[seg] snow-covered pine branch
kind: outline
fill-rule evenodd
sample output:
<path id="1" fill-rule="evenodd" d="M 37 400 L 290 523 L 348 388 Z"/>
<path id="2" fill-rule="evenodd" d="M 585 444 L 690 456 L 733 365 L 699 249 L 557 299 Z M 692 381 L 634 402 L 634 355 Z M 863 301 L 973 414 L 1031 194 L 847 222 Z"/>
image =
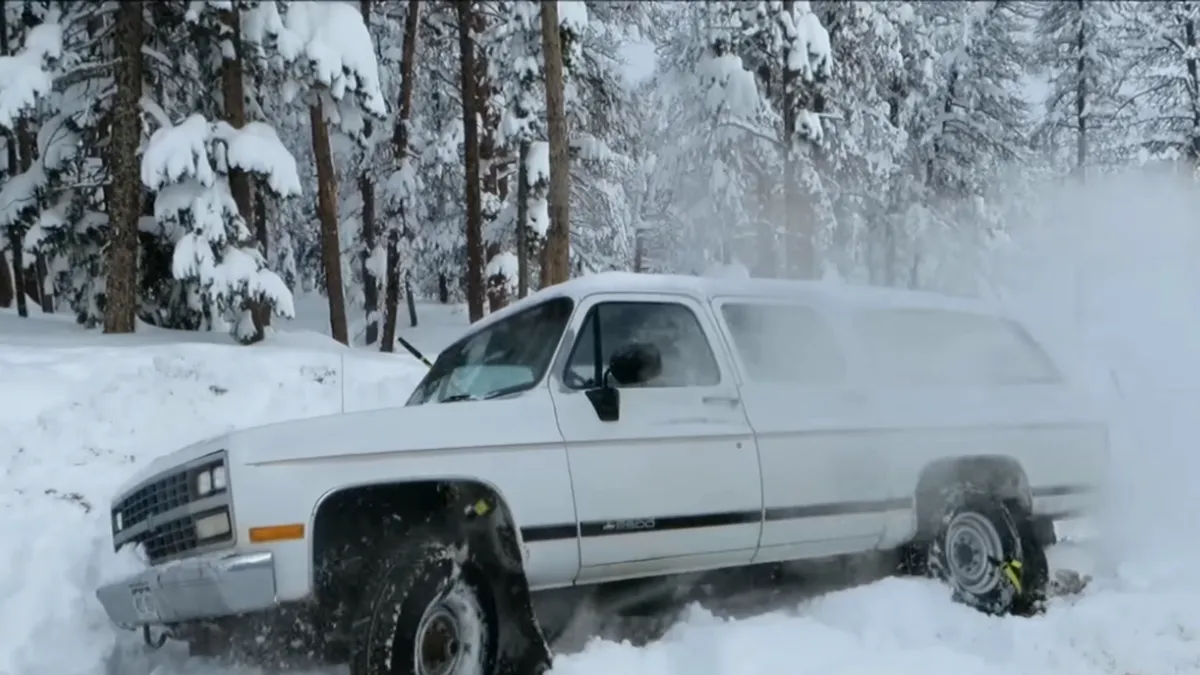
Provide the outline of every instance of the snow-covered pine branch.
<path id="1" fill-rule="evenodd" d="M 58 21 L 60 15 L 56 10 L 48 13 L 45 20 L 28 32 L 22 49 L 13 56 L 0 56 L 0 127 L 11 129 L 22 114 L 34 107 L 39 98 L 50 92 L 53 86 L 56 62 L 61 58 L 63 49 L 62 39 L 63 35 L 62 28 Z"/>
<path id="2" fill-rule="evenodd" d="M 365 121 L 363 112 L 382 120 L 389 112 L 380 85 L 379 68 L 371 37 L 358 8 L 344 2 L 315 2 L 307 0 L 292 0 L 284 3 L 285 11 L 281 17 L 275 2 L 264 2 L 246 11 L 243 26 L 244 37 L 250 42 L 262 45 L 273 44 L 276 53 L 285 66 L 298 65 L 302 67 L 301 75 L 285 83 L 283 94 L 287 101 L 310 92 L 320 95 L 327 120 L 352 138 L 363 140 Z"/>
<path id="3" fill-rule="evenodd" d="M 254 328 L 248 307 L 252 301 L 268 305 L 277 316 L 291 317 L 295 314 L 290 290 L 276 274 L 268 269 L 239 210 L 229 187 L 229 171 L 236 169 L 264 175 L 269 188 L 281 197 L 298 196 L 302 191 L 295 161 L 269 125 L 252 121 L 241 130 L 194 114 L 178 125 L 157 130 L 150 139 L 141 162 L 141 180 L 146 187 L 157 193 L 154 204 L 155 218 L 174 241 L 173 272 L 176 279 L 198 285 L 200 309 L 213 318 L 234 321 L 234 334 L 242 342 L 252 337 Z"/>

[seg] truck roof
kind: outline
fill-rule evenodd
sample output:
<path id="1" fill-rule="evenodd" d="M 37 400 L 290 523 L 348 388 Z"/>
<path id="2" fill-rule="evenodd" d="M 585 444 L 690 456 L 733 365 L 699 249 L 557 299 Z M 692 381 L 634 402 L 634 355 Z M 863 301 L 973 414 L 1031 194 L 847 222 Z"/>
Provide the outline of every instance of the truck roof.
<path id="1" fill-rule="evenodd" d="M 1006 316 L 997 304 L 981 300 L 933 292 L 855 284 L 838 281 L 812 281 L 781 279 L 710 277 L 670 274 L 657 274 L 608 271 L 575 278 L 541 290 L 472 324 L 462 338 L 533 305 L 554 297 L 568 297 L 577 301 L 597 293 L 661 293 L 683 295 L 708 301 L 720 297 L 737 296 L 776 300 L 870 307 L 906 309 L 934 309 L 997 316 Z"/>

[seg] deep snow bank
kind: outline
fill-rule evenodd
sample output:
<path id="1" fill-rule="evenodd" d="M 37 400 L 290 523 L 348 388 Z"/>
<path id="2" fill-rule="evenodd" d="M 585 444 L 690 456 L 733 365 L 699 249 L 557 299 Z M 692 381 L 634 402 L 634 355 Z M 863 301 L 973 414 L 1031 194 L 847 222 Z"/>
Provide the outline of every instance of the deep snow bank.
<path id="1" fill-rule="evenodd" d="M 301 417 L 402 404 L 425 369 L 410 357 L 270 346 L 247 348 L 199 343 L 173 344 L 160 338 L 102 339 L 68 330 L 57 322 L 34 319 L 23 323 L 0 313 L 0 521 L 0 675 L 68 675 L 103 672 L 115 645 L 132 643 L 134 635 L 114 632 L 91 592 L 117 563 L 109 540 L 107 507 L 115 489 L 138 465 L 181 446 L 230 429 Z M 112 673 L 129 673 L 129 667 L 114 667 Z"/>

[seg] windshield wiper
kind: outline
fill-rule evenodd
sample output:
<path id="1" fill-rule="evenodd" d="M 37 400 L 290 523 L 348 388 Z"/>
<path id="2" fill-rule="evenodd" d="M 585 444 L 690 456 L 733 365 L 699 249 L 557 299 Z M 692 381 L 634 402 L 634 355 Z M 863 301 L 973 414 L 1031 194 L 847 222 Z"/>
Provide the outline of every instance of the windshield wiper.
<path id="1" fill-rule="evenodd" d="M 502 396 L 522 391 L 528 389 L 532 386 L 530 383 L 523 383 L 523 384 L 504 387 L 488 393 L 481 400 L 493 399 Z"/>
<path id="2" fill-rule="evenodd" d="M 477 396 L 467 393 L 461 393 L 446 397 L 437 401 L 441 403 L 488 400 L 529 389 L 530 383 L 524 383 L 522 384 L 505 387 L 489 392 L 482 396 Z"/>

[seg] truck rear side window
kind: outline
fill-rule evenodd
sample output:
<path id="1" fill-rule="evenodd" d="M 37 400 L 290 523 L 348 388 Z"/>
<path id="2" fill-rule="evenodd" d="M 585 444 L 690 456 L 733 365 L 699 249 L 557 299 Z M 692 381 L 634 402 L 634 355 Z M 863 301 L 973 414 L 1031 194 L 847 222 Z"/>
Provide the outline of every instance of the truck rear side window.
<path id="1" fill-rule="evenodd" d="M 748 377 L 759 382 L 801 384 L 829 384 L 842 381 L 845 376 L 845 359 L 832 328 L 815 309 L 801 305 L 728 301 L 721 305 L 721 313 Z"/>
<path id="2" fill-rule="evenodd" d="M 854 319 L 855 330 L 867 351 L 869 377 L 881 383 L 935 386 L 980 386 L 1046 384 L 1061 381 L 1060 374 L 1049 357 L 1021 326 L 1007 319 L 973 313 L 931 309 L 869 309 L 860 311 Z"/>

